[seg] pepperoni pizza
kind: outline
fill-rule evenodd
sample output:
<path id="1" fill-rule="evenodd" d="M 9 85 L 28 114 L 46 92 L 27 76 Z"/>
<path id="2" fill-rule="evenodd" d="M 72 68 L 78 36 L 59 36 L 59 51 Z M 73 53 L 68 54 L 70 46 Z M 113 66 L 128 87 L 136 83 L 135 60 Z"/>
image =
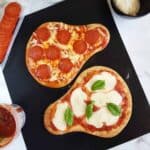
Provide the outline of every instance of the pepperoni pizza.
<path id="1" fill-rule="evenodd" d="M 30 38 L 27 44 L 26 51 L 26 64 L 29 71 L 33 78 L 42 85 L 53 88 L 57 88 L 65 86 L 71 82 L 85 62 L 93 55 L 98 52 L 103 50 L 108 44 L 110 37 L 109 33 L 106 27 L 100 24 L 94 24 L 75 26 L 77 25 L 70 25 L 60 22 L 47 22 L 38 27 L 33 33 Z"/>
<path id="2" fill-rule="evenodd" d="M 117 135 L 124 129 L 128 122 L 131 116 L 132 112 L 132 97 L 129 89 L 127 85 L 120 75 L 115 71 L 110 68 L 101 66 L 96 66 L 88 69 L 81 73 L 71 88 L 67 93 L 52 104 L 46 109 L 44 117 L 44 124 L 47 130 L 51 133 L 58 135 L 67 133 L 72 132 L 83 132 L 97 136 L 102 137 L 108 138 L 113 137 Z"/>

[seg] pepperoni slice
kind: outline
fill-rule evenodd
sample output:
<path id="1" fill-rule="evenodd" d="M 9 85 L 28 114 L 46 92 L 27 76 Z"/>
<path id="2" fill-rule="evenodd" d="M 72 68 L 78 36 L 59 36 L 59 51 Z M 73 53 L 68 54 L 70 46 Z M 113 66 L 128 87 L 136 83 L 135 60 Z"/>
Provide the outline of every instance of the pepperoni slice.
<path id="1" fill-rule="evenodd" d="M 39 39 L 43 41 L 44 41 L 48 40 L 50 36 L 50 33 L 48 29 L 49 28 L 43 27 L 39 28 L 36 30 L 36 33 Z"/>
<path id="2" fill-rule="evenodd" d="M 21 11 L 21 7 L 19 3 L 15 2 L 12 2 L 8 4 L 5 9 L 5 13 L 9 16 L 10 16 L 14 17 L 19 16 L 19 15 Z"/>
<path id="3" fill-rule="evenodd" d="M 16 3 L 17 2 L 14 2 L 10 3 L 6 6 L 5 11 L 5 12 L 0 23 L 0 63 L 2 62 L 4 58 L 12 36 L 12 34 L 14 30 L 20 13 L 21 9 L 21 8 L 20 4 Z"/>
<path id="4" fill-rule="evenodd" d="M 46 52 L 47 58 L 51 60 L 55 60 L 60 58 L 61 57 L 61 53 L 59 48 L 53 45 L 51 47 L 50 45 Z"/>
<path id="5" fill-rule="evenodd" d="M 72 69 L 73 65 L 73 64 L 69 58 L 64 58 L 60 60 L 59 66 L 58 66 L 60 70 L 64 73 L 67 73 Z"/>
<path id="6" fill-rule="evenodd" d="M 0 31 L 5 31 L 5 34 L 7 34 L 11 35 L 15 27 L 15 24 L 10 24 L 9 21 L 3 20 L 2 19 L 0 26 Z"/>
<path id="7" fill-rule="evenodd" d="M 45 64 L 43 64 L 39 66 L 38 67 L 36 71 L 36 76 L 40 79 L 49 79 L 51 75 L 49 66 Z"/>
<path id="8" fill-rule="evenodd" d="M 41 59 L 43 55 L 43 49 L 39 46 L 33 46 L 35 47 L 31 47 L 29 50 L 29 57 L 33 58 L 32 59 L 36 61 Z"/>
<path id="9" fill-rule="evenodd" d="M 62 44 L 67 44 L 69 41 L 71 36 L 69 32 L 70 31 L 64 30 L 59 30 L 57 33 L 57 40 Z"/>
<path id="10" fill-rule="evenodd" d="M 17 21 L 15 20 L 18 20 L 18 16 L 14 17 L 10 17 L 8 14 L 4 14 L 6 15 L 3 15 L 3 20 L 9 21 L 10 24 L 12 24 Z"/>
<path id="11" fill-rule="evenodd" d="M 83 40 L 78 40 L 74 42 L 73 47 L 74 51 L 79 54 L 83 54 L 87 49 L 87 45 L 85 41 Z"/>
<path id="12" fill-rule="evenodd" d="M 96 43 L 98 40 L 100 36 L 100 32 L 99 34 L 98 30 L 94 29 L 90 29 L 92 30 L 88 30 L 85 34 L 85 38 L 86 42 L 87 42 L 92 45 Z"/>

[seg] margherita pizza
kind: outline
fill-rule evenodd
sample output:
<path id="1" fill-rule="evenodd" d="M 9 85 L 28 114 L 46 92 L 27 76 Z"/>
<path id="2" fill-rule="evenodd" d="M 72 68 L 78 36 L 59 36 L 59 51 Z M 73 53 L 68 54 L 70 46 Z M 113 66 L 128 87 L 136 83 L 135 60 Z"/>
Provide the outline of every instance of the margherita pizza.
<path id="1" fill-rule="evenodd" d="M 29 71 L 33 78 L 38 82 L 43 85 L 48 87 L 57 88 L 65 86 L 71 82 L 86 61 L 93 55 L 98 52 L 103 50 L 108 44 L 110 37 L 109 33 L 106 27 L 100 24 L 94 24 L 75 26 L 77 25 L 68 25 L 61 22 L 48 22 L 43 24 L 34 31 L 29 40 L 27 44 L 26 51 L 26 64 Z"/>
<path id="2" fill-rule="evenodd" d="M 115 71 L 107 67 L 100 66 L 96 66 L 88 69 L 81 73 L 70 90 L 62 97 L 56 101 L 47 108 L 45 112 L 44 119 L 44 124 L 47 130 L 51 133 L 58 135 L 67 133 L 72 132 L 83 132 L 97 136 L 107 138 L 113 137 L 117 135 L 124 129 L 128 122 L 131 116 L 132 112 L 132 99 L 130 91 L 127 85 L 120 75 Z"/>

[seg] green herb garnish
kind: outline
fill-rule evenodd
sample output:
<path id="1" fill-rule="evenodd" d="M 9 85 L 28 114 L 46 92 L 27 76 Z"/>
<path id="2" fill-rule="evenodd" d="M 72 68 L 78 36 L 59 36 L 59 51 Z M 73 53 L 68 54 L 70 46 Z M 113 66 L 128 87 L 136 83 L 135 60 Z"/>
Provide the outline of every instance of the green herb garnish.
<path id="1" fill-rule="evenodd" d="M 119 116 L 121 112 L 121 108 L 115 104 L 113 103 L 107 103 L 107 107 L 109 111 L 110 111 L 112 115 L 117 116 Z"/>
<path id="2" fill-rule="evenodd" d="M 73 124 L 73 114 L 72 110 L 68 107 L 65 111 L 64 116 L 65 121 L 69 127 L 70 126 Z"/>
<path id="3" fill-rule="evenodd" d="M 96 80 L 98 81 L 94 82 L 91 88 L 93 91 L 101 89 L 103 89 L 105 85 L 105 81 L 103 80 Z"/>
<path id="4" fill-rule="evenodd" d="M 87 105 L 86 110 L 86 116 L 88 119 L 92 116 L 93 112 L 94 105 L 94 101 L 91 102 L 91 103 Z"/>

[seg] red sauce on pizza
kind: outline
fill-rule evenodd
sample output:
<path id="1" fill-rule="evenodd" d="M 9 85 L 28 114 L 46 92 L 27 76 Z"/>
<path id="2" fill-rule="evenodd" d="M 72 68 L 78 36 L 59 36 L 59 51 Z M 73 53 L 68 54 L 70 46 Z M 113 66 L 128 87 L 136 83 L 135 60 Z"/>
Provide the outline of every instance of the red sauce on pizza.
<path id="1" fill-rule="evenodd" d="M 86 129 L 94 132 L 95 131 L 104 131 L 102 130 L 108 131 L 114 129 L 112 128 L 116 128 L 121 125 L 124 120 L 124 118 L 125 118 L 127 114 L 126 115 L 126 110 L 128 107 L 128 102 L 126 96 L 125 96 L 126 94 L 124 90 L 124 88 L 122 84 L 118 79 L 117 81 L 117 85 L 116 83 L 115 90 L 116 90 L 120 93 L 118 94 L 124 95 L 121 106 L 122 111 L 121 115 L 118 120 L 114 125 L 109 125 L 109 126 L 105 124 L 102 127 L 98 128 L 94 127 L 94 126 L 87 123 L 86 124 L 85 117 L 86 119 L 85 115 L 84 115 L 80 117 L 78 117 L 74 116 L 74 120 L 73 125 L 75 125 L 79 124 L 85 128 Z M 89 72 L 86 77 L 85 76 L 81 83 L 76 84 L 76 87 L 75 85 L 71 92 L 61 99 L 62 104 L 63 102 L 67 102 L 71 108 L 70 99 L 70 97 L 72 93 L 76 88 L 80 87 L 84 87 L 84 88 L 81 89 L 85 92 L 86 92 L 88 97 L 93 93 L 87 92 L 84 86 L 94 75 L 99 74 L 104 71 L 102 70 L 100 71 L 96 70 L 95 71 Z M 93 112 L 97 111 L 101 108 L 94 105 L 93 110 Z M 88 98 L 85 102 L 86 104 L 90 104 L 91 102 Z M 55 127 L 51 127 L 55 130 L 59 130 Z M 115 76 L 117 76 L 112 72 L 108 72 L 110 73 Z"/>
<path id="2" fill-rule="evenodd" d="M 91 131 L 97 131 L 108 130 L 112 130 L 110 129 L 118 127 L 121 124 L 123 120 L 126 115 L 126 113 L 125 113 L 128 106 L 127 100 L 126 97 L 123 97 L 122 103 L 124 104 L 121 106 L 122 110 L 122 113 L 120 117 L 119 118 L 118 122 L 114 125 L 109 126 L 105 125 L 103 127 L 99 128 L 97 128 L 93 126 L 86 123 L 82 124 L 83 126 Z M 96 70 L 95 71 L 89 72 L 85 78 L 84 79 L 82 84 L 85 85 L 94 75 L 99 74 L 104 71 L 102 70 L 100 71 Z M 117 81 L 117 85 L 116 83 L 115 90 L 116 90 L 123 96 L 127 95 L 126 94 L 124 90 L 124 88 L 122 84 L 118 79 Z M 106 71 L 108 72 L 115 76 L 117 76 L 112 72 Z M 98 110 L 99 108 L 97 107 L 96 109 L 94 105 L 94 110 Z M 117 77 L 116 78 L 117 80 Z"/>
<path id="3" fill-rule="evenodd" d="M 109 40 L 109 33 L 106 28 L 99 24 L 83 25 L 79 26 L 69 25 L 63 23 L 55 22 L 49 22 L 42 25 L 35 30 L 31 36 L 28 42 L 26 52 L 26 61 L 27 67 L 34 79 L 40 83 L 45 86 L 52 87 L 62 87 L 66 85 L 71 82 L 71 81 L 75 76 L 83 65 L 91 56 L 97 52 L 102 50 L 108 44 Z M 37 70 L 40 64 L 44 64 L 49 66 L 51 71 L 50 75 L 42 75 L 42 76 L 32 72 L 32 70 Z"/>
<path id="4" fill-rule="evenodd" d="M 75 117 L 74 115 L 74 121 L 73 125 L 81 124 L 83 119 L 84 119 L 85 116 L 79 117 Z"/>
<path id="5" fill-rule="evenodd" d="M 10 137 L 14 135 L 16 130 L 16 124 L 15 120 L 13 116 L 7 109 L 2 107 L 1 105 L 0 107 L 0 137 L 5 137 L 3 138 L 8 137 Z"/>
<path id="6" fill-rule="evenodd" d="M 50 122 L 50 128 L 51 128 L 56 131 L 58 131 L 58 130 L 53 123 L 54 122 Z"/>

